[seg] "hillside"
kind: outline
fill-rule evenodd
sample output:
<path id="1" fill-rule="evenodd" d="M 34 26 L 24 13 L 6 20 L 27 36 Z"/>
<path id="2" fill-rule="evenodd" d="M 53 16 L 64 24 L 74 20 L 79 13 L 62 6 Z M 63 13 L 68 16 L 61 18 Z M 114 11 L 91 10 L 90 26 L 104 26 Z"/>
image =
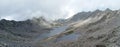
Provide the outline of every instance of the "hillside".
<path id="1" fill-rule="evenodd" d="M 113 10 L 107 9 L 103 11 L 100 10 L 96 10 L 92 12 L 81 12 L 76 14 L 72 17 L 68 19 L 60 19 L 52 22 L 48 21 L 41 17 L 39 18 L 34 18 L 30 20 L 22 21 L 17 21 L 11 20 L 13 21 L 6 20 L 4 19 L 0 21 L 0 46 L 3 47 L 120 47 L 120 15 L 120 10 Z"/>
<path id="2" fill-rule="evenodd" d="M 8 47 L 19 47 L 32 46 L 31 43 L 32 45 L 31 41 L 32 41 L 42 34 L 46 32 L 50 32 L 48 31 L 52 29 L 47 25 L 43 23 L 47 22 L 43 19 L 41 18 L 40 17 L 40 21 L 35 20 L 37 19 L 22 21 L 15 21 L 13 20 L 11 21 L 3 19 L 0 21 L 0 46 L 3 47 L 7 46 Z"/>
<path id="3" fill-rule="evenodd" d="M 97 10 L 93 12 L 90 12 L 91 14 L 90 13 L 88 17 L 86 13 L 89 13 L 87 12 L 83 12 L 85 13 L 81 12 L 84 14 L 79 13 L 71 18 L 71 21 L 74 21 L 75 19 L 75 22 L 73 22 L 70 24 L 68 25 L 70 26 L 64 33 L 60 33 L 62 34 L 56 36 L 49 40 L 53 40 L 55 41 L 67 36 L 74 38 L 76 36 L 70 34 L 75 34 L 79 36 L 79 37 L 76 38 L 78 39 L 72 40 L 67 39 L 60 41 L 62 40 L 55 42 L 57 43 L 52 42 L 54 43 L 49 45 L 53 45 L 50 47 L 120 47 L 119 44 L 120 44 L 119 42 L 120 38 L 119 40 L 120 36 L 119 38 L 120 28 L 120 10 L 115 10 L 113 11 L 109 9 L 104 10 L 106 11 L 101 11 Z M 78 18 L 81 17 L 83 18 Z"/>

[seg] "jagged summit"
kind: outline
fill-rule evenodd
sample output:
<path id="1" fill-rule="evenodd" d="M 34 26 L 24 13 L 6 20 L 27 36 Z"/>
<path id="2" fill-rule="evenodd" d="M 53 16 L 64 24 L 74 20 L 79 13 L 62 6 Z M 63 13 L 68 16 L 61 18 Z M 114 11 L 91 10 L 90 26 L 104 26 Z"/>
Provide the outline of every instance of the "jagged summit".
<path id="1" fill-rule="evenodd" d="M 111 12 L 116 10 L 112 10 L 108 8 L 105 10 L 101 10 L 97 9 L 97 10 L 90 12 L 92 11 L 86 12 L 80 12 L 74 15 L 73 17 L 69 18 L 69 21 L 73 21 L 76 22 L 74 21 L 84 20 L 90 17 L 94 17 L 100 14 L 102 14 L 106 12 Z M 119 11 L 118 9 L 117 11 Z"/>
<path id="2" fill-rule="evenodd" d="M 104 11 L 112 11 L 112 10 L 108 8 Z"/>

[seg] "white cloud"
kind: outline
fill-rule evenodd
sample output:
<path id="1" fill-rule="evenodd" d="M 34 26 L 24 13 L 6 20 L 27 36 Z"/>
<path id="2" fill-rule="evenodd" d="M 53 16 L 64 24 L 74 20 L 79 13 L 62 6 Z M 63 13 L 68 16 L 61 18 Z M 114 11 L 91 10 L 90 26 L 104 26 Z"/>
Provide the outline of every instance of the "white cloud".
<path id="1" fill-rule="evenodd" d="M 51 19 L 66 18 L 70 17 L 76 13 L 80 12 L 81 11 L 92 11 L 98 9 L 99 9 L 103 10 L 107 8 L 114 9 L 119 9 L 120 7 L 120 0 L 0 0 L 0 14 L 1 18 L 5 18 L 9 20 L 23 20 L 38 16 L 44 16 Z"/>

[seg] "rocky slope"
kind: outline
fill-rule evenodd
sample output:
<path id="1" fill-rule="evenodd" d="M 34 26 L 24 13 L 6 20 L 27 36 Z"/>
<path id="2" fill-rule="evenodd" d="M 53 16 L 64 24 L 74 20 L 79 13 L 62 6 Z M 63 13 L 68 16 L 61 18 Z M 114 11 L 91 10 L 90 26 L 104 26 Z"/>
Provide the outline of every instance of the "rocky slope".
<path id="1" fill-rule="evenodd" d="M 74 23 L 70 24 L 70 28 L 63 33 L 59 34 L 61 35 L 56 36 L 50 40 L 54 40 L 54 41 L 66 36 L 73 34 L 76 34 L 80 36 L 75 40 L 73 41 L 68 39 L 64 41 L 55 42 L 52 44 L 49 45 L 52 47 L 120 47 L 120 36 L 119 38 L 120 32 L 120 10 L 115 10 L 113 11 L 109 9 L 104 10 L 106 11 L 99 11 L 97 10 L 93 12 L 92 11 L 90 15 L 89 13 L 89 17 L 82 17 L 84 18 L 81 22 L 81 19 L 74 18 L 76 19 Z M 85 16 L 87 14 L 83 15 L 79 13 L 79 16 L 78 14 L 77 17 Z M 75 35 L 70 36 L 72 37 Z M 87 13 L 89 12 L 84 12 Z M 74 16 L 75 17 L 76 17 L 76 15 Z"/>
<path id="2" fill-rule="evenodd" d="M 50 23 L 49 26 L 48 25 L 47 21 L 44 20 L 43 18 L 39 18 L 38 20 L 37 18 L 35 19 L 23 21 L 12 21 L 14 20 L 11 21 L 3 19 L 0 21 L 0 47 L 33 47 L 35 46 L 31 45 L 33 40 L 35 39 L 42 34 L 50 31 L 51 28 L 49 27 L 50 26 Z M 46 25 L 45 22 L 46 22 L 47 23 Z"/>

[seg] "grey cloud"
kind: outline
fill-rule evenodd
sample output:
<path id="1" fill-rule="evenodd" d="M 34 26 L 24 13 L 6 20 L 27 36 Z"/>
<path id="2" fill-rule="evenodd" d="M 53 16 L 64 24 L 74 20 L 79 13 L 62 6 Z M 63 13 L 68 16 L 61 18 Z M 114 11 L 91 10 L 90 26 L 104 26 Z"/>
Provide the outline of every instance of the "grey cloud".
<path id="1" fill-rule="evenodd" d="M 3 18 L 11 20 L 22 20 L 29 19 L 33 17 L 43 16 L 47 18 L 54 19 L 62 18 L 66 18 L 70 17 L 76 13 L 78 13 L 80 11 L 89 11 L 89 10 L 91 11 L 97 9 L 103 9 L 107 8 L 116 9 L 120 8 L 119 5 L 120 1 L 118 0 L 113 0 L 115 1 L 109 0 L 0 0 L 0 14 L 1 18 Z"/>
<path id="2" fill-rule="evenodd" d="M 60 18 L 61 17 L 63 12 L 62 13 L 60 9 L 62 9 L 60 8 L 64 6 L 65 3 L 66 5 L 67 0 L 66 1 L 62 0 L 0 0 L 1 5 L 0 6 L 0 16 L 3 18 L 9 19 L 10 20 L 10 18 L 7 17 L 11 17 L 11 20 L 13 17 L 15 21 L 16 20 L 24 20 L 28 18 L 31 18 L 37 15 L 40 16 L 42 15 L 48 18 L 48 17 L 52 19 L 53 17 L 53 19 L 56 18 Z M 39 11 L 39 15 L 38 13 Z M 19 18 L 20 17 L 22 18 Z"/>

